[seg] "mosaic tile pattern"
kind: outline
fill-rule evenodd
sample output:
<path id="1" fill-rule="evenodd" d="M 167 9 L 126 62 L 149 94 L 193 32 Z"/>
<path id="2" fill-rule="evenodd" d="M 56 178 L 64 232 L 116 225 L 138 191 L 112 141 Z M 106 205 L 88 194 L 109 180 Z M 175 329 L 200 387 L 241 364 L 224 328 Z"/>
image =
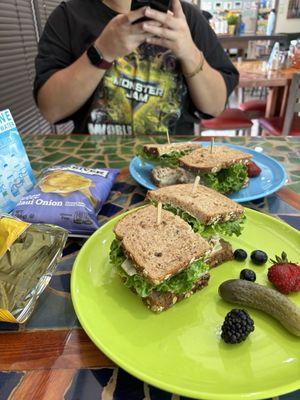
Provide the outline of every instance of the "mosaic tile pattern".
<path id="1" fill-rule="evenodd" d="M 23 140 L 36 176 L 44 168 L 55 163 L 77 163 L 89 167 L 107 167 L 122 168 L 127 167 L 138 146 L 147 143 L 165 143 L 166 137 L 150 137 L 127 138 L 119 137 L 96 137 L 85 135 L 72 135 L 68 136 L 25 136 Z M 261 148 L 268 154 L 284 164 L 289 179 L 286 186 L 300 195 L 300 138 L 295 137 L 291 138 L 275 137 L 262 138 L 258 137 L 219 137 L 218 142 L 230 143 L 248 147 L 252 149 Z M 114 215 L 123 210 L 137 206 L 143 201 L 146 191 L 141 187 L 127 174 L 125 181 L 118 181 L 113 187 L 110 198 L 99 214 L 99 224 L 101 225 Z M 292 209 L 273 196 L 260 200 L 257 206 L 255 202 L 245 205 L 265 212 L 287 214 L 298 212 Z M 186 141 L 187 137 L 178 137 L 175 141 Z M 287 210 L 282 211 L 283 207 Z"/>
<path id="2" fill-rule="evenodd" d="M 23 139 L 26 149 L 30 158 L 32 167 L 36 173 L 40 172 L 42 168 L 55 163 L 79 163 L 85 166 L 92 167 L 111 167 L 122 168 L 128 166 L 129 162 L 134 154 L 137 147 L 145 143 L 165 143 L 166 137 L 143 137 L 133 138 L 111 137 L 95 137 L 84 135 L 72 135 L 70 136 L 25 136 Z M 270 137 L 266 138 L 256 137 L 221 137 L 217 141 L 240 145 L 254 149 L 259 146 L 264 149 L 266 153 L 284 164 L 289 176 L 289 184 L 294 184 L 296 188 L 297 193 L 300 193 L 300 138 L 296 137 Z M 177 136 L 175 141 L 186 141 L 188 138 Z"/>
<path id="3" fill-rule="evenodd" d="M 15 388 L 20 382 L 24 374 L 23 373 L 11 372 L 10 373 L 4 372 L 0 372 L 0 400 L 8 400 L 11 394 Z"/>
<path id="4" fill-rule="evenodd" d="M 99 225 L 104 224 L 107 220 L 126 209 L 138 206 L 143 203 L 146 191 L 135 183 L 129 175 L 126 169 L 138 145 L 148 142 L 165 142 L 165 137 L 147 138 L 96 137 L 77 135 L 70 136 L 25 136 L 23 140 L 36 176 L 44 167 L 57 163 L 76 163 L 89 167 L 111 167 L 122 168 L 121 176 L 114 185 L 110 196 L 99 215 Z M 97 368 L 93 369 L 77 369 L 64 394 L 64 400 L 71 400 L 80 399 L 89 400 L 97 399 L 114 400 L 188 400 L 184 398 L 170 394 L 147 385 L 118 368 Z M 44 292 L 32 317 L 25 326 L 20 326 L 0 323 L 0 331 L 5 332 L 20 330 L 25 331 L 52 329 L 72 329 L 80 326 L 72 305 L 70 293 L 70 276 L 75 258 L 84 241 L 83 239 L 70 239 L 64 252 L 64 256 L 46 291 Z M 281 138 L 232 137 L 219 139 L 223 142 L 237 144 L 254 149 L 260 147 L 264 149 L 266 153 L 283 163 L 288 173 L 289 181 L 286 186 L 300 195 L 300 138 Z M 255 201 L 245 205 L 250 207 L 279 217 L 297 229 L 300 229 L 300 214 L 299 210 L 288 204 L 275 194 L 266 198 Z M 0 400 L 7 399 L 14 388 L 21 384 L 22 373 L 0 373 Z M 289 395 L 281 396 L 279 400 L 291 400 L 300 399 L 300 391 Z M 185 141 L 185 137 L 179 137 L 175 140 Z"/>
<path id="5" fill-rule="evenodd" d="M 96 369 L 80 369 L 75 372 L 70 385 L 61 399 L 68 400 L 151 400 L 193 400 L 188 398 L 175 395 L 146 384 L 133 377 L 123 370 L 119 368 L 98 368 Z M 13 392 L 20 384 L 25 373 L 13 373 L 0 373 L 0 400 L 9 400 Z M 295 392 L 268 400 L 299 400 L 299 392 Z"/>

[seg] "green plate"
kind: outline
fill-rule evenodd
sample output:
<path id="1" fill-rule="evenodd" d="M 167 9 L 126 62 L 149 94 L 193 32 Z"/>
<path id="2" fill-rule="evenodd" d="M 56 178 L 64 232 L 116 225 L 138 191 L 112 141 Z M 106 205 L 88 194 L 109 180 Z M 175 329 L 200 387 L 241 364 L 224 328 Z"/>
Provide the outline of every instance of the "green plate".
<path id="1" fill-rule="evenodd" d="M 112 230 L 115 224 L 121 217 L 118 216 L 99 229 L 84 245 L 77 258 L 72 272 L 71 289 L 73 303 L 78 317 L 82 326 L 94 343 L 111 359 L 131 374 L 148 383 L 170 392 L 195 398 L 231 400 L 240 399 L 262 399 L 286 393 L 300 388 L 300 339 L 290 334 L 276 321 L 262 312 L 248 309 L 255 322 L 255 330 L 243 344 L 229 345 L 220 340 L 220 328 L 225 316 L 234 306 L 223 301 L 218 295 L 218 287 L 224 281 L 231 278 L 238 278 L 241 269 L 248 267 L 256 271 L 258 283 L 268 285 L 266 275 L 269 262 L 264 266 L 255 266 L 248 260 L 242 263 L 230 261 L 212 270 L 210 282 L 206 288 L 159 315 L 154 314 L 145 307 L 139 298 L 124 286 L 109 262 L 109 246 L 114 237 Z M 247 209 L 247 221 L 242 235 L 238 238 L 230 239 L 234 248 L 243 248 L 249 252 L 258 249 L 266 251 L 271 258 L 285 250 L 291 260 L 299 261 L 300 233 L 289 226 L 269 216 Z M 300 293 L 289 296 L 291 300 L 300 306 Z"/>

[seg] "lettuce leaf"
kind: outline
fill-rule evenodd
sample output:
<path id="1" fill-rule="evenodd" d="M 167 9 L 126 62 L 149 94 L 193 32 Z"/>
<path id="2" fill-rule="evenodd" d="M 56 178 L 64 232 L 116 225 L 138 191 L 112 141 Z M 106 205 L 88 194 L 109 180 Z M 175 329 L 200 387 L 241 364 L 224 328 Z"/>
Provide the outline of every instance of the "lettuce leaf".
<path id="1" fill-rule="evenodd" d="M 244 223 L 246 218 L 245 215 L 241 218 L 234 221 L 221 222 L 217 222 L 211 225 L 205 225 L 199 221 L 199 220 L 183 210 L 181 208 L 175 207 L 169 204 L 163 204 L 163 209 L 169 211 L 178 216 L 184 220 L 191 226 L 194 231 L 204 237 L 211 236 L 218 234 L 229 236 L 235 235 L 240 236 L 242 232 Z M 157 206 L 157 201 L 152 201 L 153 205 Z"/>
<path id="2" fill-rule="evenodd" d="M 190 264 L 188 268 L 182 271 L 178 274 L 170 278 L 158 285 L 155 289 L 160 292 L 169 292 L 177 294 L 184 294 L 190 292 L 194 286 L 197 281 L 199 280 L 201 276 L 205 274 L 209 271 L 209 267 L 205 263 L 203 260 L 196 260 Z"/>
<path id="3" fill-rule="evenodd" d="M 137 154 L 142 161 L 143 162 L 148 162 L 152 164 L 157 165 L 164 167 L 177 168 L 179 165 L 179 158 L 191 152 L 191 150 L 177 151 L 173 151 L 171 152 L 158 157 L 154 155 L 150 155 L 145 153 L 142 146 L 141 146 L 137 148 Z"/>
<path id="4" fill-rule="evenodd" d="M 201 175 L 202 181 L 204 185 L 209 187 L 221 193 L 225 193 L 236 192 L 240 190 L 243 186 L 248 176 L 247 171 L 247 167 L 243 164 L 238 163 L 228 167 L 230 168 L 222 169 L 215 173 L 209 173 Z"/>
<path id="5" fill-rule="evenodd" d="M 114 239 L 110 247 L 110 252 L 109 254 L 111 263 L 115 265 L 116 267 L 120 267 L 120 269 L 122 264 L 126 259 L 126 257 L 121 246 L 121 242 L 119 240 L 115 239 Z"/>
<path id="6" fill-rule="evenodd" d="M 198 219 L 192 216 L 191 215 L 180 208 L 175 207 L 169 204 L 163 204 L 163 209 L 164 209 L 171 212 L 176 215 L 177 215 L 184 220 L 193 228 L 194 232 L 197 232 L 201 234 L 205 231 L 206 228 L 204 224 L 199 221 Z M 153 202 L 155 206 L 157 206 L 157 202 Z"/>
<path id="7" fill-rule="evenodd" d="M 194 285 L 201 276 L 208 272 L 209 268 L 204 262 L 203 260 L 197 260 L 192 262 L 189 267 L 178 274 L 166 280 L 157 286 L 150 284 L 144 276 L 137 274 L 130 276 L 122 269 L 121 265 L 125 261 L 126 257 L 119 241 L 116 239 L 111 243 L 110 256 L 110 260 L 117 268 L 119 274 L 122 278 L 126 287 L 133 290 L 141 297 L 148 297 L 154 289 L 161 292 L 171 292 L 177 294 L 184 294 L 192 289 Z"/>
<path id="8" fill-rule="evenodd" d="M 229 221 L 221 223 L 217 223 L 207 226 L 205 230 L 204 236 L 209 236 L 217 234 L 228 236 L 236 235 L 237 237 L 240 236 L 244 227 L 243 225 L 246 219 L 245 215 L 243 217 L 234 221 Z"/>
<path id="9" fill-rule="evenodd" d="M 118 274 L 120 275 L 126 287 L 130 289 L 134 289 L 141 297 L 146 297 L 150 294 L 154 287 L 149 283 L 147 281 L 143 276 L 137 274 L 130 276 L 125 272 L 121 266 L 126 259 L 124 252 L 121 246 L 121 242 L 115 238 L 112 243 L 110 249 L 110 260 L 113 265 L 116 266 Z"/>
<path id="10" fill-rule="evenodd" d="M 130 276 L 120 267 L 119 269 L 118 267 L 118 273 L 122 278 L 125 285 L 128 289 L 133 289 L 141 298 L 146 297 L 150 295 L 154 287 L 141 275 L 137 274 Z"/>

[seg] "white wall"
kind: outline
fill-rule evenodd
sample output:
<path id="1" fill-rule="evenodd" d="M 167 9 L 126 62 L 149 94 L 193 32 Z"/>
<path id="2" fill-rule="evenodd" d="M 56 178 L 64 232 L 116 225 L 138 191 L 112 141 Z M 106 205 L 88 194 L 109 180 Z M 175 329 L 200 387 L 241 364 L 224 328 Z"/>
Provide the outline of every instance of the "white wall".
<path id="1" fill-rule="evenodd" d="M 291 33 L 300 32 L 300 19 L 287 19 L 287 15 L 288 7 L 289 0 L 279 0 L 279 4 L 278 9 L 276 24 L 276 30 L 275 28 L 276 33 Z"/>

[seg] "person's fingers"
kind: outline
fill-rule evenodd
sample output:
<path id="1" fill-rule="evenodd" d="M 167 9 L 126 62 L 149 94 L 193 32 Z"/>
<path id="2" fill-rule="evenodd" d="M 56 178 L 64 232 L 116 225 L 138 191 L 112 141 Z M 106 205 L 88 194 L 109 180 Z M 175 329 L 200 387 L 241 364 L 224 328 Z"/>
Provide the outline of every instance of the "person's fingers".
<path id="1" fill-rule="evenodd" d="M 155 26 L 147 24 L 149 23 L 144 23 L 143 26 L 144 31 L 152 34 L 155 36 L 166 39 L 171 40 L 175 40 L 177 36 L 176 31 L 174 31 L 165 27 L 159 26 Z"/>
<path id="2" fill-rule="evenodd" d="M 131 24 L 137 21 L 145 15 L 145 13 L 146 7 L 143 7 L 136 10 L 130 11 L 129 13 L 125 14 L 124 15 L 128 23 Z"/>
<path id="3" fill-rule="evenodd" d="M 137 34 L 141 32 L 145 32 L 145 29 L 144 31 L 143 26 L 145 22 L 144 21 L 142 22 L 131 25 L 130 33 L 131 32 L 133 34 Z M 162 24 L 156 21 L 152 21 L 150 20 L 146 23 L 150 25 L 148 26 L 154 26 L 158 27 Z"/>
<path id="4" fill-rule="evenodd" d="M 172 0 L 172 10 L 174 14 L 175 17 L 180 18 L 185 17 L 181 4 L 179 0 Z"/>
<path id="5" fill-rule="evenodd" d="M 157 21 L 166 26 L 172 29 L 175 29 L 177 24 L 176 19 L 169 13 L 165 13 L 152 9 L 149 7 L 147 7 L 145 11 L 145 17 L 146 15 L 149 19 Z"/>
<path id="6" fill-rule="evenodd" d="M 155 37 L 151 37 L 146 39 L 146 42 L 150 44 L 160 46 L 168 49 L 173 50 L 173 46 L 174 42 L 167 39 L 159 38 Z"/>
<path id="7" fill-rule="evenodd" d="M 141 34 L 134 37 L 134 40 L 135 46 L 133 47 L 137 48 L 143 43 L 147 42 L 148 44 L 148 39 L 149 41 L 152 37 L 153 39 L 153 35 L 147 34 L 143 33 L 145 34 Z"/>
<path id="8" fill-rule="evenodd" d="M 151 34 L 149 33 L 144 33 L 138 36 L 142 41 L 145 41 L 149 38 L 155 37 Z"/>

